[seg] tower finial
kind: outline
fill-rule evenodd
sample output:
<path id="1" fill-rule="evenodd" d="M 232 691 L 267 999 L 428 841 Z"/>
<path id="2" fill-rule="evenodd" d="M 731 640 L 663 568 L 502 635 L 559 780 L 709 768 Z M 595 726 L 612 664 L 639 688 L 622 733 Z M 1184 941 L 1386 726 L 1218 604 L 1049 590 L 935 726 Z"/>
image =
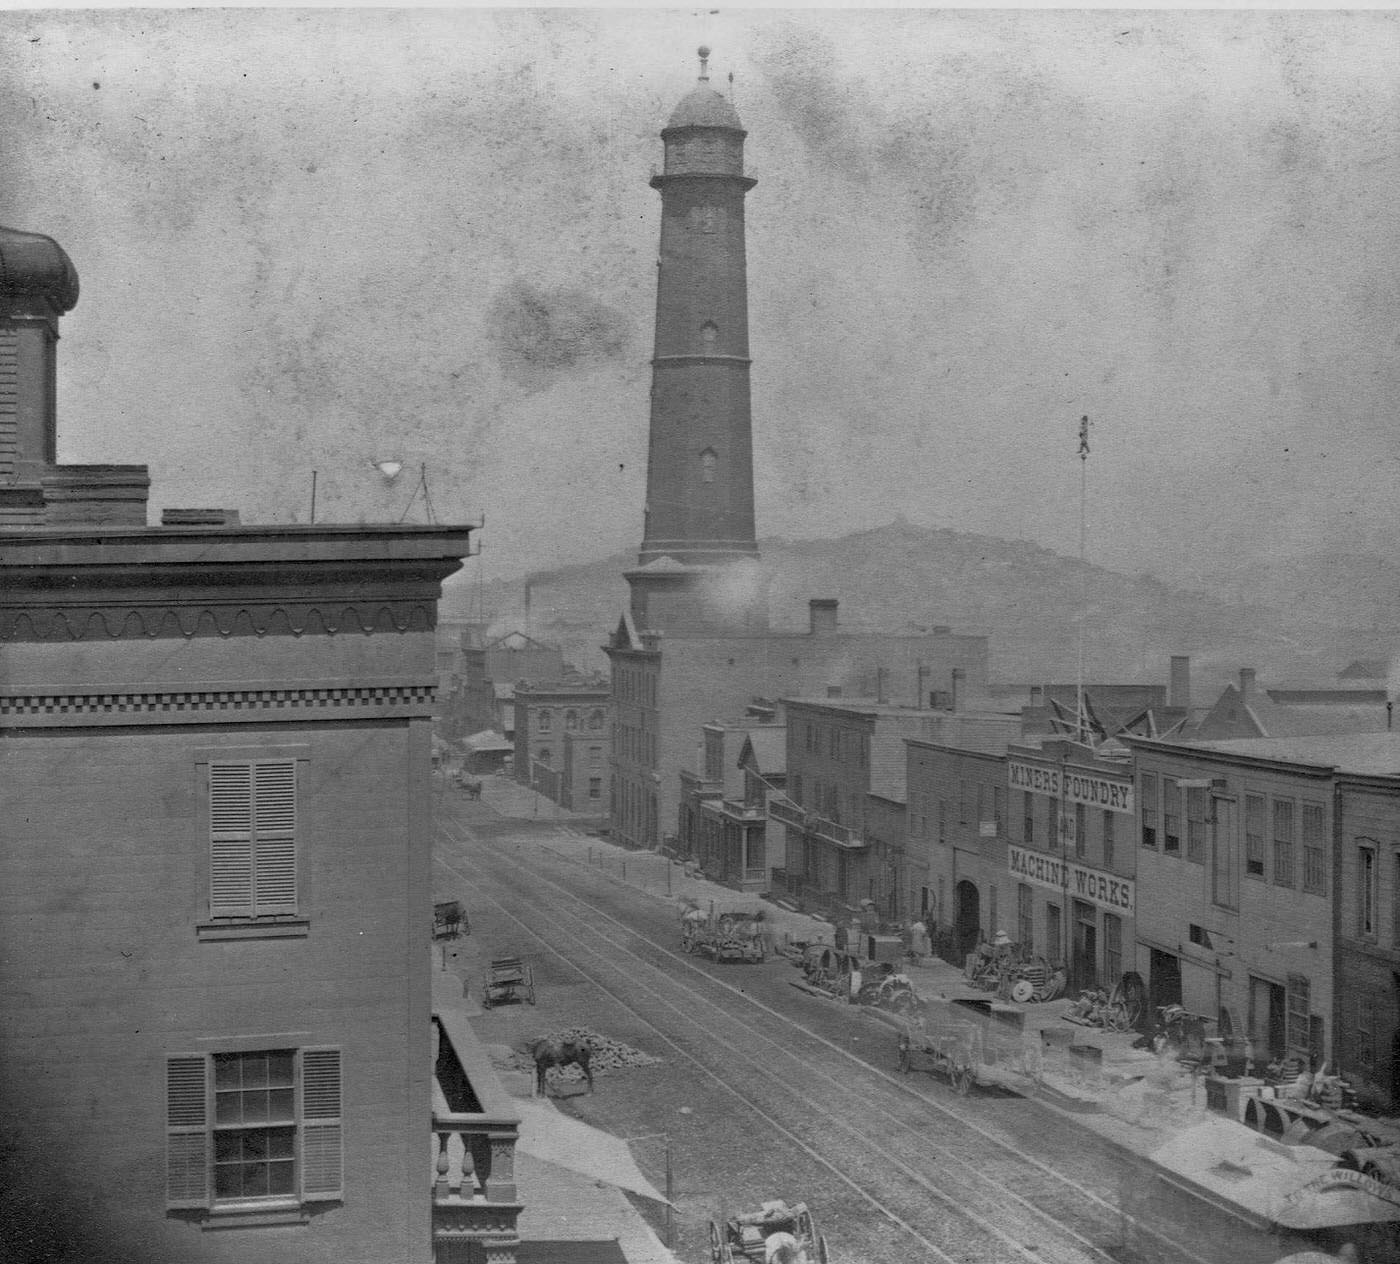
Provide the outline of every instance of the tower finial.
<path id="1" fill-rule="evenodd" d="M 700 67 L 699 82 L 708 82 L 708 60 L 711 51 L 709 47 L 705 45 L 701 45 L 698 50 L 700 62 Z"/>

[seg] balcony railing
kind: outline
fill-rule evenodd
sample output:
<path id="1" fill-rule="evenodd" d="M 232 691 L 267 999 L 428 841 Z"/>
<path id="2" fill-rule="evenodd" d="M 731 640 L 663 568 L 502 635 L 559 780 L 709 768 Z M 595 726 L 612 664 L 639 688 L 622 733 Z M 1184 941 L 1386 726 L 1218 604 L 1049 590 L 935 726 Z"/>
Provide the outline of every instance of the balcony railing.
<path id="1" fill-rule="evenodd" d="M 749 822 L 766 820 L 767 812 L 763 805 L 750 803 L 742 799 L 723 799 L 721 809 L 724 815 L 734 820 Z"/>
<path id="2" fill-rule="evenodd" d="M 799 829 L 804 828 L 806 820 L 806 813 L 802 807 L 788 799 L 776 797 L 769 800 L 768 809 L 770 817 L 779 823 Z"/>
<path id="3" fill-rule="evenodd" d="M 519 1116 L 512 1110 L 511 1100 L 497 1082 L 486 1053 L 464 1021 L 454 1015 L 440 1013 L 433 1016 L 434 1050 L 433 1106 L 431 1119 L 432 1227 L 434 1264 L 454 1264 L 481 1256 L 503 1264 L 514 1264 L 519 1238 L 516 1226 L 521 1209 L 515 1184 L 514 1153 L 519 1131 Z"/>
<path id="4" fill-rule="evenodd" d="M 842 825 L 823 817 L 817 816 L 810 819 L 808 830 L 811 834 L 846 848 L 860 848 L 866 846 L 866 842 L 854 829 Z"/>

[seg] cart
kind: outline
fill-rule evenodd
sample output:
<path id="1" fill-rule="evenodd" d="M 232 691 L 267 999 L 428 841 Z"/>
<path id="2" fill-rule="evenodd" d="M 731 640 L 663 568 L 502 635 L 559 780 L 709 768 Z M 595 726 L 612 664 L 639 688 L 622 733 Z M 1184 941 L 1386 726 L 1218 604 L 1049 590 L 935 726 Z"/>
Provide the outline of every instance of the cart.
<path id="1" fill-rule="evenodd" d="M 532 1005 L 536 1003 L 533 975 L 530 965 L 517 956 L 491 959 L 483 989 L 482 1006 L 488 1009 L 497 1004 L 524 1001 Z"/>
<path id="2" fill-rule="evenodd" d="M 766 925 L 761 913 L 724 913 L 708 916 L 693 906 L 684 913 L 681 920 L 681 948 L 688 954 L 700 953 L 716 961 L 741 961 L 760 964 L 767 959 Z"/>
<path id="3" fill-rule="evenodd" d="M 793 1236 L 809 1264 L 828 1264 L 828 1252 L 825 1237 L 817 1231 L 810 1210 L 802 1201 L 793 1205 L 777 1200 L 763 1203 L 760 1209 L 719 1223 L 711 1221 L 709 1225 L 711 1264 L 733 1264 L 737 1261 L 752 1261 L 762 1264 L 766 1259 L 765 1243 L 772 1234 L 785 1233 Z"/>
<path id="4" fill-rule="evenodd" d="M 470 933 L 469 919 L 461 902 L 455 900 L 434 903 L 432 937 L 434 941 L 445 940 L 454 940 Z"/>
<path id="5" fill-rule="evenodd" d="M 1012 1038 L 1003 1039 L 990 1029 L 994 1026 L 989 1015 L 978 1006 L 934 1002 L 929 1004 L 922 1022 L 907 1021 L 898 1038 L 898 1065 L 901 1072 L 924 1071 L 944 1076 L 958 1094 L 967 1096 L 976 1087 L 1018 1090 L 1018 1081 L 1022 1079 L 1018 1064 L 1020 1052 Z"/>

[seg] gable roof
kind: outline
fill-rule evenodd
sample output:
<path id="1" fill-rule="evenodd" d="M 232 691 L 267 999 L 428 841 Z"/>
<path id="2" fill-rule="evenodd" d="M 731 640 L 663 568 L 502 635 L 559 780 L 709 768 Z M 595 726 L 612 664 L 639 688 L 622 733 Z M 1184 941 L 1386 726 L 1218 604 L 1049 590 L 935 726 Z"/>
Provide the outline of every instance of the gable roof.
<path id="1" fill-rule="evenodd" d="M 741 748 L 738 763 L 741 768 L 750 768 L 760 775 L 780 774 L 786 772 L 786 726 L 766 726 L 750 729 Z"/>

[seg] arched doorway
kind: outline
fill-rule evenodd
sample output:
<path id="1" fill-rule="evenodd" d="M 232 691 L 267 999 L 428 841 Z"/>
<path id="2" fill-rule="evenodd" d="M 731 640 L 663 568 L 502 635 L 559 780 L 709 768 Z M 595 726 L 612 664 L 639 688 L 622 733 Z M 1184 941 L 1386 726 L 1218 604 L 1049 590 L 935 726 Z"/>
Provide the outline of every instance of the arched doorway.
<path id="1" fill-rule="evenodd" d="M 975 884 L 967 880 L 957 882 L 955 893 L 956 899 L 956 929 L 959 960 L 965 959 L 966 955 L 974 951 L 980 937 L 980 894 Z"/>

